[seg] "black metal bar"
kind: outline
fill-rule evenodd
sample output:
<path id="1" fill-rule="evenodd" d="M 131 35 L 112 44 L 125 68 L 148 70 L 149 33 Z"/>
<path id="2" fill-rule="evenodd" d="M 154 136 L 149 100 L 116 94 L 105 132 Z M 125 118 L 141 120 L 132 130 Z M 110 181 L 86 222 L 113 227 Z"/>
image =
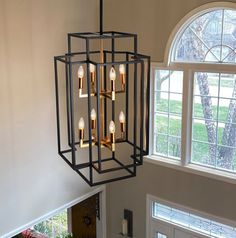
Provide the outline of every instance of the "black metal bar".
<path id="1" fill-rule="evenodd" d="M 72 35 L 68 34 L 68 52 L 70 55 L 71 51 L 71 36 Z"/>
<path id="2" fill-rule="evenodd" d="M 124 32 L 114 31 L 103 31 L 103 34 L 107 34 L 105 35 L 109 34 L 111 35 L 113 33 L 115 37 L 117 35 L 127 37 L 134 38 L 132 37 L 137 36 L 137 34 Z M 68 35 L 75 37 L 87 35 L 100 35 L 100 32 L 75 32 L 73 33 L 68 33 Z"/>
<path id="3" fill-rule="evenodd" d="M 59 153 L 60 155 L 67 164 L 74 170 L 74 168 L 71 162 L 61 153 Z"/>
<path id="4" fill-rule="evenodd" d="M 112 167 L 114 168 L 99 170 L 93 163 L 93 168 L 100 174 L 104 174 L 113 172 L 123 170 L 125 169 L 127 172 L 132 173 L 134 173 L 128 168 L 134 168 L 134 167 L 133 163 L 128 165 L 122 165 L 122 163 L 119 164 L 121 167 Z M 113 158 L 110 160 L 116 161 L 118 163 L 118 160 L 117 159 L 113 159 Z"/>
<path id="5" fill-rule="evenodd" d="M 110 39 L 115 38 L 113 39 L 122 38 L 132 38 L 136 35 L 122 34 L 116 34 L 115 32 L 107 33 L 103 31 L 103 33 L 101 36 L 100 32 L 95 33 L 91 34 L 87 34 L 83 33 L 85 34 L 75 33 L 70 33 L 70 36 L 73 37 L 79 38 L 87 40 L 87 39 L 91 40 L 95 39 L 93 40 L 100 39 Z M 107 34 L 111 34 L 114 33 L 114 35 L 109 35 Z"/>
<path id="6" fill-rule="evenodd" d="M 132 146 L 134 146 L 134 143 L 133 143 L 128 140 L 126 142 Z M 137 151 L 138 150 L 140 150 L 142 149 L 138 146 L 136 146 Z"/>
<path id="7" fill-rule="evenodd" d="M 85 181 L 89 186 L 94 186 L 93 183 L 94 182 L 89 181 L 86 176 L 82 175 L 84 174 L 82 173 L 78 170 L 75 170 Z"/>
<path id="8" fill-rule="evenodd" d="M 91 110 L 91 88 L 90 81 L 91 80 L 87 79 L 87 83 L 88 101 L 88 117 L 89 141 L 89 161 L 90 165 L 89 174 L 90 180 L 89 178 L 90 183 L 93 183 L 93 179 L 92 164 L 93 159 L 92 156 L 92 141 L 91 124 L 90 116 Z M 87 78 L 88 76 L 90 71 L 89 66 L 89 57 L 90 59 L 89 50 L 90 46 L 89 45 L 89 41 L 90 40 L 86 39 L 86 43 L 87 61 Z"/>
<path id="9" fill-rule="evenodd" d="M 135 161 L 136 165 L 137 166 L 138 166 L 142 165 L 141 160 L 138 159 L 139 156 L 140 158 L 140 154 L 136 154 L 136 156 L 132 155 L 130 157 Z"/>
<path id="10" fill-rule="evenodd" d="M 148 155 L 149 151 L 149 125 L 150 109 L 150 83 L 151 77 L 150 72 L 151 68 L 150 70 L 151 60 L 149 56 L 148 60 L 148 64 L 147 81 L 147 85 L 146 102 L 146 119 L 145 117 L 146 123 L 146 153 L 144 154 Z"/>
<path id="11" fill-rule="evenodd" d="M 100 33 L 102 36 L 103 32 L 103 0 L 100 0 Z"/>
<path id="12" fill-rule="evenodd" d="M 133 33 L 120 32 L 116 31 L 112 31 L 112 33 L 117 34 L 123 35 L 125 36 L 134 37 L 138 35 Z"/>
<path id="13" fill-rule="evenodd" d="M 62 150 L 61 153 L 64 153 L 62 154 L 72 152 L 72 149 L 67 149 L 69 150 Z"/>
<path id="14" fill-rule="evenodd" d="M 102 184 L 114 182 L 130 178 L 135 177 L 135 175 L 133 174 L 131 175 L 129 175 L 121 177 L 110 179 L 97 182 L 96 182 L 92 184 L 91 185 L 91 186 L 95 186 L 102 185 Z"/>
<path id="15" fill-rule="evenodd" d="M 110 62 L 98 63 L 94 61 L 90 60 L 89 61 L 85 60 L 75 61 L 71 62 L 72 66 L 74 64 L 84 64 L 88 62 L 94 64 L 96 66 L 100 65 L 101 66 L 105 66 L 114 65 L 112 66 L 123 64 L 129 64 L 140 63 L 142 62 L 142 58 L 137 57 L 137 59 L 136 60 L 122 61 Z M 69 64 L 71 60 L 67 61 L 68 60 L 63 60 L 63 58 L 69 58 L 70 60 L 71 56 L 72 55 L 67 54 L 66 55 L 58 56 L 55 57 L 57 60 L 62 62 L 65 63 Z"/>
<path id="16" fill-rule="evenodd" d="M 119 50 L 114 52 L 116 54 L 127 54 L 128 53 L 130 55 L 134 56 L 135 54 L 134 52 L 128 51 L 122 51 Z M 138 53 L 136 55 L 138 59 L 139 58 L 143 58 L 147 59 L 151 57 L 146 55 L 145 55 Z M 112 51 L 110 50 L 105 50 L 106 53 L 110 53 L 111 55 Z"/>
<path id="17" fill-rule="evenodd" d="M 145 70 L 144 66 L 144 62 L 142 62 L 141 65 L 141 77 L 140 94 L 141 92 L 140 99 L 140 150 L 140 158 L 142 164 L 143 162 L 143 151 L 144 129 L 144 74 Z"/>
<path id="18" fill-rule="evenodd" d="M 104 101 L 104 136 L 107 137 L 107 99 L 105 96 Z M 107 88 L 107 66 L 104 66 L 104 89 L 106 92 Z M 104 61 L 106 64 L 107 60 L 107 55 L 103 50 L 104 56 Z"/>
<path id="19" fill-rule="evenodd" d="M 134 147 L 133 149 L 134 153 L 135 158 L 136 156 L 137 140 L 137 72 L 137 63 L 135 63 L 134 66 L 134 111 L 133 115 L 134 119 L 133 121 L 134 125 L 134 131 L 133 135 Z M 135 58 L 136 60 L 137 50 L 137 36 L 135 36 L 134 39 L 134 48 Z M 134 172 L 136 175 L 136 163 L 134 160 Z"/>
<path id="20" fill-rule="evenodd" d="M 58 90 L 59 92 L 58 85 L 58 77 L 57 64 L 57 60 L 55 56 L 54 58 L 54 63 L 55 79 L 55 86 L 56 102 L 56 112 L 57 128 L 57 137 L 58 149 L 58 153 L 62 152 L 61 151 L 61 147 L 60 134 L 60 116 L 59 99 L 59 94 Z"/>
<path id="21" fill-rule="evenodd" d="M 133 173 L 130 169 L 129 171 L 129 168 L 133 167 L 133 164 L 125 165 L 121 162 L 115 158 L 114 159 L 115 161 L 122 166 L 122 168 L 127 170 L 128 172 L 132 174 Z"/>
<path id="22" fill-rule="evenodd" d="M 57 58 L 57 60 L 64 63 L 69 63 L 67 61 L 62 58 L 62 56 L 60 57 L 61 56 L 58 56 L 54 58 Z M 63 55 L 63 57 L 64 57 L 64 56 Z"/>
<path id="23" fill-rule="evenodd" d="M 67 130 L 68 140 L 68 144 L 71 148 L 71 134 L 70 119 L 70 113 L 69 109 L 70 105 L 69 92 L 69 87 L 68 72 L 68 66 L 69 65 L 65 64 L 66 81 L 66 102 L 67 118 Z"/>
<path id="24" fill-rule="evenodd" d="M 86 57 L 86 52 L 84 51 L 80 52 L 72 52 L 74 53 L 70 52 L 72 53 L 65 54 L 65 56 L 70 56 L 81 55 L 85 55 Z M 95 51 L 90 51 L 90 54 L 98 54 L 101 52 L 97 50 L 96 51 L 94 50 Z"/>
<path id="25" fill-rule="evenodd" d="M 135 64 L 140 63 L 143 61 L 140 59 L 136 59 L 136 60 L 127 61 L 123 61 L 109 62 L 96 64 L 102 66 L 107 66 L 111 65 L 116 66 L 122 64 L 133 64 L 137 63 Z"/>
<path id="26" fill-rule="evenodd" d="M 75 55 L 82 55 L 87 53 L 83 52 L 81 53 L 72 53 L 68 54 L 68 53 L 64 55 L 56 56 L 57 60 L 58 60 L 64 63 L 70 63 L 66 60 L 69 58 L 73 57 Z M 137 54 L 136 60 L 137 58 L 138 61 L 138 59 L 142 60 L 143 59 L 149 59 L 149 57 L 147 56 Z M 125 54 L 134 55 L 134 53 L 129 52 L 125 51 L 119 52 L 114 51 L 114 54 Z M 105 63 L 110 64 L 114 63 L 114 65 L 122 64 L 126 63 L 126 61 L 120 61 L 114 62 L 110 61 L 112 62 L 107 62 Z M 76 61 L 70 62 L 74 64 L 82 63 L 86 63 L 88 61 L 84 60 L 79 60 L 81 61 Z M 91 51 L 90 54 L 97 54 L 101 52 L 95 51 Z M 110 51 L 105 50 L 104 52 L 108 54 L 112 54 L 112 52 Z M 97 65 L 97 62 L 90 60 L 90 63 L 94 63 L 92 64 Z M 133 60 L 127 61 L 131 63 L 135 61 L 134 59 Z M 131 58 L 133 59 L 133 57 Z"/>
<path id="27" fill-rule="evenodd" d="M 82 163 L 78 165 L 77 164 L 75 169 L 80 169 L 89 168 L 90 167 L 90 163 L 88 162 L 86 163 Z"/>
<path id="28" fill-rule="evenodd" d="M 100 171 L 101 169 L 101 143 L 100 126 L 100 67 L 97 67 L 96 70 L 96 76 L 97 74 L 96 83 L 97 99 L 97 115 L 98 113 L 97 120 L 97 136 L 98 152 L 98 166 Z"/>
<path id="29" fill-rule="evenodd" d="M 126 140 L 128 140 L 129 130 L 129 125 L 128 127 L 129 123 L 129 66 L 130 65 L 126 64 Z M 126 61 L 130 60 L 129 59 L 129 54 L 126 53 Z"/>
<path id="30" fill-rule="evenodd" d="M 114 55 L 115 47 L 115 41 L 113 37 L 111 41 L 112 57 L 112 63 L 115 62 L 115 53 Z M 115 124 L 115 100 L 112 100 L 112 119 L 114 122 Z M 115 158 L 115 151 L 112 151 L 112 157 Z M 112 64 L 112 67 L 114 67 L 114 64 Z M 114 34 L 113 32 L 112 35 Z"/>
<path id="31" fill-rule="evenodd" d="M 73 83 L 72 66 L 70 62 L 69 67 L 69 97 L 70 103 L 69 112 L 71 117 L 70 120 L 71 135 L 71 139 L 72 157 L 72 163 L 74 167 L 76 164 L 76 159 L 75 150 L 76 152 L 75 143 L 75 136 L 74 119 L 74 105 L 73 88 Z"/>

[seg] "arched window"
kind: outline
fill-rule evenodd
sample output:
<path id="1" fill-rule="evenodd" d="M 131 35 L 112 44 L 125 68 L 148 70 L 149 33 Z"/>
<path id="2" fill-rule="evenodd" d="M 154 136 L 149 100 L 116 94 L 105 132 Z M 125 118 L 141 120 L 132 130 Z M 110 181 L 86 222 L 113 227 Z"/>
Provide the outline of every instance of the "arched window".
<path id="1" fill-rule="evenodd" d="M 199 16 L 193 20 L 185 27 L 184 31 L 180 34 L 179 38 L 175 43 L 175 48 L 173 52 L 173 61 L 182 62 L 206 62 L 229 63 L 235 63 L 236 57 L 235 58 L 236 52 L 236 11 L 234 10 L 220 9 L 222 10 L 212 10 Z"/>
<path id="2" fill-rule="evenodd" d="M 206 169 L 210 173 L 220 174 L 224 176 L 236 173 L 236 4 L 230 3 L 230 8 L 221 3 L 217 7 L 215 2 L 214 5 L 209 4 L 197 11 L 191 16 L 178 25 L 179 28 L 173 36 L 170 44 L 168 65 L 163 67 L 157 64 L 153 64 L 153 74 L 154 78 L 153 95 L 153 119 L 152 124 L 154 128 L 152 136 L 152 142 L 153 154 L 156 159 L 173 163 L 177 165 L 194 168 L 201 171 Z"/>

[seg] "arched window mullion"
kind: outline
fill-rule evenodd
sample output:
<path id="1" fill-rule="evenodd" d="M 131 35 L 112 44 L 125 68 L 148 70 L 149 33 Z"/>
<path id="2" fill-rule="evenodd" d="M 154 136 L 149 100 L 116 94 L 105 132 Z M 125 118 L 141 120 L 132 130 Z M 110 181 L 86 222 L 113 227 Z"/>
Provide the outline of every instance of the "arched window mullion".
<path id="1" fill-rule="evenodd" d="M 221 46 L 220 57 L 220 61 L 223 62 L 222 59 L 223 44 L 223 40 L 224 30 L 224 21 L 225 11 L 223 8 L 222 15 L 222 21 L 221 25 L 222 23 L 221 30 Z"/>
<path id="2" fill-rule="evenodd" d="M 219 61 L 218 57 L 213 53 L 207 45 L 197 34 L 191 27 L 191 25 L 189 28 L 198 39 L 201 43 L 202 41 L 202 43 L 208 50 L 209 52 L 210 50 L 211 54 L 215 57 L 217 61 Z"/>

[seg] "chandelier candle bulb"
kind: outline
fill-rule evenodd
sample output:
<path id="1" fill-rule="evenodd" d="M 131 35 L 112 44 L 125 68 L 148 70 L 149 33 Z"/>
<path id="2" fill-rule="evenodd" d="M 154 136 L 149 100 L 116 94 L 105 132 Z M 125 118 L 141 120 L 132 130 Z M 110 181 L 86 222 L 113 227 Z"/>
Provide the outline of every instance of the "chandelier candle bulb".
<path id="1" fill-rule="evenodd" d="M 84 136 L 84 129 L 85 123 L 83 117 L 81 117 L 78 123 L 79 135 L 80 142 L 80 146 L 84 145 L 83 144 Z"/>
<path id="2" fill-rule="evenodd" d="M 120 123 L 121 132 L 122 138 L 124 136 L 125 128 L 125 116 L 122 110 L 119 115 L 119 119 Z"/>
<path id="3" fill-rule="evenodd" d="M 91 114 L 91 127 L 93 130 L 96 129 L 96 113 L 95 109 L 92 109 Z"/>
<path id="4" fill-rule="evenodd" d="M 78 70 L 79 85 L 79 95 L 83 94 L 82 93 L 83 85 L 84 72 L 84 70 L 83 66 L 80 66 Z"/>
<path id="5" fill-rule="evenodd" d="M 110 136 L 110 140 L 112 147 L 112 151 L 115 151 L 115 125 L 114 121 L 110 121 L 109 128 Z"/>
<path id="6" fill-rule="evenodd" d="M 92 87 L 94 90 L 95 78 L 95 65 L 91 64 L 90 65 L 90 75 Z"/>
<path id="7" fill-rule="evenodd" d="M 111 83 L 111 89 L 112 99 L 114 102 L 115 98 L 115 86 L 116 72 L 113 66 L 110 71 L 110 76 L 109 74 Z"/>
<path id="8" fill-rule="evenodd" d="M 122 90 L 125 90 L 125 65 L 123 64 L 122 63 L 119 67 L 120 78 L 121 82 Z"/>

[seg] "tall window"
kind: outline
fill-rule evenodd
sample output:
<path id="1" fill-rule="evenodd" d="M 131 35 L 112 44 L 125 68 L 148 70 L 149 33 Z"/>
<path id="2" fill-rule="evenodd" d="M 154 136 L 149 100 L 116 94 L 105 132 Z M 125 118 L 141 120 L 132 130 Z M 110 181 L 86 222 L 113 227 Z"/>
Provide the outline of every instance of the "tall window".
<path id="1" fill-rule="evenodd" d="M 154 138 L 155 142 L 154 153 L 160 154 L 162 155 L 171 157 L 175 159 L 180 159 L 181 155 L 181 126 L 182 104 L 183 71 L 159 70 L 155 70 L 155 117 L 155 127 Z"/>
<path id="2" fill-rule="evenodd" d="M 153 124 L 154 128 L 153 139 L 153 154 L 167 158 L 181 160 L 181 164 L 191 164 L 209 167 L 213 169 L 227 171 L 225 172 L 236 173 L 236 56 L 236 9 L 218 8 L 209 9 L 192 17 L 177 33 L 173 42 L 170 57 L 170 62 L 168 66 L 160 69 L 157 65 L 153 68 L 154 76 L 154 102 Z"/>

